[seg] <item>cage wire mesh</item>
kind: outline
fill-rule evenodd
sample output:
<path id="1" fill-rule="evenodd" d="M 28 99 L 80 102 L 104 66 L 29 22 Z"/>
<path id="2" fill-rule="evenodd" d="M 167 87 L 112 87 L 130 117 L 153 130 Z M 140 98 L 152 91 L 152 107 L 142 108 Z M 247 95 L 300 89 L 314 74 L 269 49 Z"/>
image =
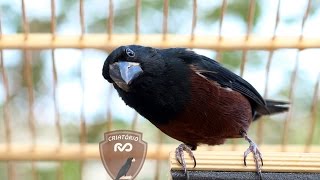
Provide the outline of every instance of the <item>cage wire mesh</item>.
<path id="1" fill-rule="evenodd" d="M 251 126 L 249 133 L 264 149 L 283 151 L 319 152 L 320 132 L 319 115 L 320 23 L 320 0 L 302 0 L 293 2 L 288 0 L 269 1 L 265 0 L 231 1 L 224 0 L 218 1 L 197 0 L 189 1 L 167 0 L 160 1 L 136 0 L 106 1 L 22 0 L 1 2 L 0 27 L 0 63 L 1 75 L 0 104 L 1 108 L 0 131 L 0 179 L 93 179 L 106 179 L 110 178 L 104 169 L 99 156 L 98 143 L 102 140 L 104 131 L 120 129 L 131 129 L 144 132 L 144 138 L 149 144 L 147 159 L 137 179 L 162 179 L 168 177 L 167 158 L 178 142 L 163 134 L 122 102 L 114 90 L 101 76 L 102 65 L 109 52 L 120 45 L 137 44 L 161 48 L 186 47 L 217 60 L 252 83 L 265 98 L 287 100 L 291 102 L 291 108 L 288 113 L 264 118 Z M 208 148 L 218 150 L 244 150 L 241 140 L 231 140 L 226 145 Z"/>

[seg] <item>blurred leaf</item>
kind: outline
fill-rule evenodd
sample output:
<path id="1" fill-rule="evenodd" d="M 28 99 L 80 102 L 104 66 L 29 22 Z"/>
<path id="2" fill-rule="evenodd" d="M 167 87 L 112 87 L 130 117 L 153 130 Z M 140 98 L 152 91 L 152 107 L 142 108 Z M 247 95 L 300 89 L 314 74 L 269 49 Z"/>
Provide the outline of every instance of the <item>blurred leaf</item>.
<path id="1" fill-rule="evenodd" d="M 164 1 L 161 1 L 157 0 L 159 1 L 149 0 L 142 0 L 142 2 L 143 6 L 155 9 L 161 9 L 162 12 L 163 9 Z M 170 10 L 175 9 L 181 9 L 185 8 L 189 5 L 188 2 L 189 1 L 183 0 L 185 1 L 181 0 L 169 0 L 169 8 Z"/>
<path id="2" fill-rule="evenodd" d="M 88 32 L 91 33 L 104 33 L 105 28 L 106 30 L 107 23 L 107 19 L 105 18 L 96 18 L 93 22 L 88 25 Z"/>
<path id="3" fill-rule="evenodd" d="M 78 161 L 67 161 L 63 162 L 63 179 L 67 180 L 71 179 L 69 180 L 75 179 L 73 180 L 80 179 L 81 179 L 80 164 Z"/>
<path id="4" fill-rule="evenodd" d="M 235 16 L 240 18 L 243 22 L 247 23 L 248 21 L 249 10 L 250 2 L 249 0 L 231 0 L 233 1 L 228 1 L 226 12 L 227 14 L 231 14 Z M 210 12 L 207 12 L 204 18 L 206 21 L 210 21 L 211 22 L 216 21 L 220 19 L 221 7 L 222 6 L 218 6 Z M 254 14 L 253 25 L 256 25 L 258 19 L 260 18 L 261 14 L 261 8 L 260 1 L 255 1 L 255 9 Z"/>
<path id="5" fill-rule="evenodd" d="M 34 87 L 37 91 L 40 87 L 39 86 L 44 75 L 44 71 L 43 73 L 45 67 L 44 66 L 44 62 L 45 62 L 41 56 L 39 51 L 33 51 L 32 54 L 32 78 Z"/>
<path id="6" fill-rule="evenodd" d="M 29 24 L 30 32 L 37 33 L 50 33 L 51 31 L 51 23 L 48 21 L 46 21 L 35 19 L 29 22 Z"/>
<path id="7" fill-rule="evenodd" d="M 99 142 L 103 140 L 103 135 L 107 130 L 107 124 L 105 119 L 97 121 L 95 123 L 90 125 L 88 129 L 88 142 L 91 143 L 95 143 Z M 130 129 L 131 127 L 131 122 L 127 122 L 123 120 L 117 119 L 113 119 L 112 128 L 113 130 L 122 129 Z"/>
<path id="8" fill-rule="evenodd" d="M 228 7 L 228 11 L 229 11 L 235 15 L 240 17 L 243 21 L 247 23 L 248 22 L 248 18 L 250 10 L 250 8 L 249 10 L 250 2 L 249 0 L 245 1 L 233 0 L 229 6 Z M 255 9 L 254 14 L 253 25 L 255 25 L 257 21 L 261 14 L 261 12 L 260 1 L 255 1 Z"/>
<path id="9" fill-rule="evenodd" d="M 74 142 L 79 143 L 80 139 L 79 141 L 79 125 L 75 124 L 67 123 L 69 124 L 65 124 L 62 128 L 63 140 L 65 142 Z M 75 119 L 77 118 L 71 117 L 69 118 L 71 119 Z"/>
<path id="10" fill-rule="evenodd" d="M 7 172 L 7 166 L 5 162 L 0 162 L 0 179 L 8 179 L 7 174 L 8 170 Z"/>
<path id="11" fill-rule="evenodd" d="M 187 0 L 169 0 L 169 8 L 174 9 L 181 9 L 185 8 L 189 5 Z"/>
<path id="12" fill-rule="evenodd" d="M 229 69 L 234 70 L 238 69 L 241 63 L 241 53 L 243 52 L 239 51 L 224 51 L 222 52 L 221 53 L 221 62 L 225 67 Z"/>
<path id="13" fill-rule="evenodd" d="M 38 168 L 37 172 L 39 176 L 39 180 L 56 180 L 56 170 L 53 168 L 45 168 L 47 169 L 42 168 Z"/>

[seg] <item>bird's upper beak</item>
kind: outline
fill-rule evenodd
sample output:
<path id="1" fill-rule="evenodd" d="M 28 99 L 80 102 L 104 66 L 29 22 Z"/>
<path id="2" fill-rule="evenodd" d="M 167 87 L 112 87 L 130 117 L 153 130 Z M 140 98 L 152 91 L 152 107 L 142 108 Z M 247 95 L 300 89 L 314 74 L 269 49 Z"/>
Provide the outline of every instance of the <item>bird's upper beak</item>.
<path id="1" fill-rule="evenodd" d="M 120 61 L 109 65 L 109 72 L 110 76 L 115 83 L 122 89 L 126 91 L 129 91 L 129 86 L 135 78 L 137 78 L 143 71 L 139 63 L 135 62 L 132 62 Z"/>

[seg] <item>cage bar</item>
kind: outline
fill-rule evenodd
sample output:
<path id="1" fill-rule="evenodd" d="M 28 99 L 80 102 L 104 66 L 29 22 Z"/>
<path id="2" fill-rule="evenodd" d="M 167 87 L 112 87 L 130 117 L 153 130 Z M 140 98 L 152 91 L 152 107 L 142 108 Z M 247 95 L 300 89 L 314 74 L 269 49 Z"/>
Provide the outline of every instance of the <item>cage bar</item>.
<path id="1" fill-rule="evenodd" d="M 319 73 L 315 86 L 314 91 L 312 104 L 310 109 L 310 113 L 311 119 L 309 131 L 306 141 L 305 148 L 305 152 L 309 152 L 313 139 L 317 123 L 317 110 L 318 106 L 319 90 L 320 77 L 320 73 Z"/>
<path id="2" fill-rule="evenodd" d="M 194 39 L 195 30 L 197 23 L 197 0 L 193 0 L 193 8 L 192 19 L 191 34 L 191 39 L 189 40 L 193 41 Z"/>
<path id="3" fill-rule="evenodd" d="M 168 28 L 168 21 L 169 5 L 169 0 L 164 0 L 163 7 L 163 26 L 162 39 L 163 41 L 167 40 Z"/>
<path id="4" fill-rule="evenodd" d="M 299 36 L 277 36 L 273 39 L 268 37 L 264 37 L 251 35 L 249 39 L 245 41 L 246 36 L 232 37 L 224 37 L 220 39 L 219 36 L 213 36 L 195 35 L 194 41 L 190 41 L 190 35 L 179 35 L 167 34 L 167 40 L 163 41 L 163 35 L 157 34 L 148 34 L 140 35 L 140 41 L 135 40 L 135 34 L 113 34 L 111 40 L 106 40 L 108 36 L 104 34 L 87 34 L 83 35 L 83 39 L 79 40 L 81 36 L 79 35 L 71 35 L 67 36 L 63 35 L 56 35 L 56 39 L 52 40 L 52 35 L 43 33 L 40 34 L 36 33 L 28 34 L 28 39 L 24 40 L 24 34 L 4 35 L 3 36 L 0 41 L 0 49 L 48 49 L 66 48 L 87 49 L 91 48 L 105 50 L 109 52 L 118 47 L 124 44 L 136 44 L 146 46 L 151 46 L 157 48 L 162 48 L 179 47 L 216 50 L 222 51 L 223 50 L 267 50 L 282 49 L 286 48 L 291 49 L 297 49 L 320 48 L 320 37 L 304 37 L 301 41 Z"/>
<path id="5" fill-rule="evenodd" d="M 108 40 L 110 41 L 112 37 L 113 27 L 113 19 L 114 17 L 113 12 L 114 14 L 113 0 L 109 0 L 108 12 L 109 12 L 108 18 L 106 18 L 107 20 L 107 28 Z"/>
<path id="6" fill-rule="evenodd" d="M 0 160 L 3 161 L 44 161 L 63 161 L 76 160 L 74 161 L 83 160 L 101 160 L 99 150 L 99 148 L 97 148 L 97 144 L 86 144 L 82 152 L 79 148 L 79 144 L 75 143 L 68 143 L 61 146 L 60 151 L 56 152 L 55 145 L 47 145 L 37 144 L 33 151 L 30 151 L 31 145 L 29 144 L 12 144 L 12 150 L 7 152 L 6 148 L 6 144 L 0 144 Z M 153 160 L 168 160 L 170 152 L 178 146 L 175 144 L 166 144 L 168 143 L 160 145 L 158 144 L 148 144 L 148 150 L 146 158 Z M 260 150 L 265 153 L 280 152 L 283 146 L 279 145 L 273 145 L 263 144 L 259 146 Z M 304 151 L 305 147 L 300 145 L 291 145 L 287 147 L 286 152 L 291 153 L 300 153 Z M 214 152 L 232 151 L 233 147 L 232 145 L 227 144 L 222 146 L 214 146 Z M 243 151 L 249 147 L 243 144 L 238 144 L 234 150 L 234 151 L 238 151 L 239 154 L 243 155 Z M 309 148 L 309 153 L 320 153 L 320 145 L 314 145 Z M 198 146 L 197 151 L 207 151 L 211 148 L 207 146 Z"/>
<path id="7" fill-rule="evenodd" d="M 266 99 L 268 97 L 269 83 L 269 79 L 271 66 L 274 53 L 274 50 L 270 50 L 269 53 L 266 68 L 265 86 L 263 97 Z M 263 143 L 264 125 L 264 121 L 260 121 L 256 122 L 258 123 L 256 134 L 257 134 L 257 142 L 258 144 L 262 144 Z M 278 0 L 276 15 L 275 24 L 273 31 L 272 41 L 273 40 L 275 40 L 278 26 L 280 19 L 280 14 L 281 0 Z"/>
<path id="8" fill-rule="evenodd" d="M 139 40 L 140 30 L 140 24 L 141 8 L 141 0 L 136 0 L 135 15 L 135 32 L 136 38 L 135 38 L 137 42 Z"/>
<path id="9" fill-rule="evenodd" d="M 291 76 L 291 81 L 289 93 L 289 97 L 291 105 L 289 112 L 287 114 L 286 118 L 284 122 L 284 129 L 282 142 L 283 148 L 283 150 L 284 152 L 288 143 L 289 125 L 292 119 L 293 106 L 294 102 L 294 92 L 297 76 L 298 71 L 299 67 L 299 59 L 301 51 L 301 49 L 298 49 L 295 62 L 295 66 Z M 299 41 L 302 41 L 304 37 L 303 36 L 304 27 L 310 12 L 311 4 L 311 0 L 309 0 L 303 17 L 301 25 L 301 29 L 299 39 Z"/>

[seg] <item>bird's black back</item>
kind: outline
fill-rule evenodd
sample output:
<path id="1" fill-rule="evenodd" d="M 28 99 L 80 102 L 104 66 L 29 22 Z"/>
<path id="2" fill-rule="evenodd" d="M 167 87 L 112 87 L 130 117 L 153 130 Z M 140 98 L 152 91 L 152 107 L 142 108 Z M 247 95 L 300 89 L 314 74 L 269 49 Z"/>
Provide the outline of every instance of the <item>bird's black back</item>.
<path id="1" fill-rule="evenodd" d="M 207 57 L 197 54 L 192 51 L 181 48 L 173 48 L 169 49 L 165 49 L 160 52 L 165 55 L 166 58 L 174 57 L 181 60 L 187 64 L 194 67 L 196 71 L 208 79 L 219 84 L 220 86 L 231 89 L 238 92 L 247 97 L 250 102 L 252 106 L 253 112 L 257 111 L 261 114 L 268 114 L 268 110 L 266 106 L 265 100 L 263 98 L 253 86 L 241 77 L 227 69 L 222 66 L 216 61 Z"/>

